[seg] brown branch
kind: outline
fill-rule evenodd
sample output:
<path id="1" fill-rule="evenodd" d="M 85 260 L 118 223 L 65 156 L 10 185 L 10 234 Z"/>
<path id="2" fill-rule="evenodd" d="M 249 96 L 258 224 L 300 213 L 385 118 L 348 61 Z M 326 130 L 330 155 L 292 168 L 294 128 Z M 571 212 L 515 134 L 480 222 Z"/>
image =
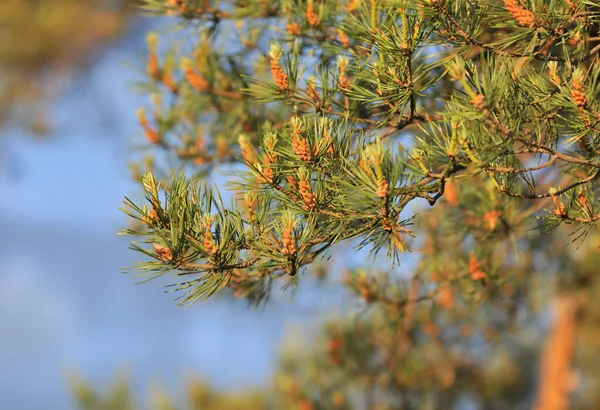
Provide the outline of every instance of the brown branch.
<path id="1" fill-rule="evenodd" d="M 261 259 L 259 258 L 256 258 L 233 264 L 226 265 L 212 264 L 198 264 L 185 262 L 178 265 L 175 267 L 179 270 L 190 271 L 195 271 L 191 272 L 180 273 L 180 275 L 194 274 L 200 271 L 221 271 L 235 269 L 243 269 L 249 267 L 253 265 Z"/>
<path id="2" fill-rule="evenodd" d="M 545 55 L 538 51 L 531 53 L 522 53 L 503 50 L 484 43 L 471 37 L 448 11 L 442 2 L 437 2 L 433 7 L 442 14 L 451 24 L 458 35 L 461 36 L 466 43 L 483 48 L 499 56 L 515 58 L 534 58 L 543 61 L 559 61 L 564 62 L 569 61 L 573 64 L 581 63 L 600 51 L 600 45 L 596 47 L 588 53 L 579 58 L 573 59 L 567 59 L 562 57 L 550 55 Z M 581 12 L 573 15 L 565 26 L 567 26 L 580 17 L 590 15 L 590 12 Z M 550 28 L 549 31 L 553 32 L 559 29 L 558 28 Z M 554 35 L 551 40 L 556 37 Z M 543 46 L 539 49 L 542 50 Z"/>
<path id="3" fill-rule="evenodd" d="M 549 167 L 555 163 L 559 159 L 555 156 L 551 156 L 553 157 L 549 160 L 536 166 L 525 168 L 501 167 L 485 167 L 484 170 L 488 171 L 513 174 L 523 173 L 540 170 Z"/>
<path id="4" fill-rule="evenodd" d="M 548 198 L 560 195 L 576 187 L 584 184 L 589 182 L 593 180 L 600 175 L 600 170 L 595 173 L 584 179 L 579 180 L 573 183 L 562 189 L 556 191 L 552 193 L 536 194 L 520 194 L 507 191 L 505 187 L 500 187 L 500 191 L 504 194 L 508 196 L 519 198 L 528 199 L 537 199 Z"/>

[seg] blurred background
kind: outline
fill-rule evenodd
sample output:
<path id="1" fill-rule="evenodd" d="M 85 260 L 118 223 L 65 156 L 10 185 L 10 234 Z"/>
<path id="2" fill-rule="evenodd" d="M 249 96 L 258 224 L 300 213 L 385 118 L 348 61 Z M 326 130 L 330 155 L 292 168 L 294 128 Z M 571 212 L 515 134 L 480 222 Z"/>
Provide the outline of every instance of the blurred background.
<path id="1" fill-rule="evenodd" d="M 145 52 L 144 34 L 165 21 L 141 18 L 130 2 L 104 0 L 84 1 L 74 0 L 30 1 L 3 0 L 0 4 L 0 309 L 0 409 L 67 409 L 75 407 L 68 381 L 70 373 L 80 374 L 93 385 L 105 386 L 113 382 L 116 371 L 131 375 L 134 393 L 145 397 L 149 386 L 159 383 L 175 393 L 190 375 L 208 379 L 219 389 L 256 387 L 264 383 L 274 366 L 285 329 L 307 322 L 319 315 L 318 303 L 308 297 L 296 298 L 292 305 L 290 292 L 275 298 L 266 308 L 249 309 L 246 302 L 217 298 L 185 310 L 178 308 L 159 282 L 136 288 L 134 278 L 122 274 L 122 268 L 130 266 L 136 255 L 127 249 L 127 242 L 116 235 L 127 219 L 119 210 L 124 195 L 139 194 L 128 169 L 128 155 L 143 138 L 134 111 L 142 102 L 131 89 L 141 65 L 135 58 Z"/>

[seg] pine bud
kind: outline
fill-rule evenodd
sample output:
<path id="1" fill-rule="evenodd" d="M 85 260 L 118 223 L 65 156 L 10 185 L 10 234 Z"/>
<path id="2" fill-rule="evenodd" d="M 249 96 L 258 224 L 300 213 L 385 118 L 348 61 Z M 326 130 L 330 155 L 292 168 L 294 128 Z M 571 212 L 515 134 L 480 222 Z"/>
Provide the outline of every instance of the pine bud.
<path id="1" fill-rule="evenodd" d="M 145 112 L 143 108 L 139 108 L 137 114 L 138 120 L 144 131 L 145 136 L 148 141 L 152 144 L 157 144 L 161 142 L 161 138 L 158 132 L 153 129 L 148 125 L 148 121 Z"/>
<path id="2" fill-rule="evenodd" d="M 310 25 L 314 27 L 319 25 L 320 21 L 319 16 L 314 11 L 314 4 L 313 0 L 308 0 L 308 2 L 306 12 L 306 17 L 307 21 Z"/>
<path id="3" fill-rule="evenodd" d="M 276 44 L 272 44 L 269 53 L 270 59 L 270 66 L 271 74 L 276 86 L 281 89 L 288 89 L 288 77 L 279 64 L 279 60 L 281 56 L 281 47 Z"/>
<path id="4" fill-rule="evenodd" d="M 291 22 L 286 25 L 286 29 L 288 33 L 294 36 L 299 36 L 303 33 L 299 24 L 295 22 Z"/>
<path id="5" fill-rule="evenodd" d="M 160 245 L 156 243 L 152 243 L 153 248 L 159 259 L 170 261 L 172 260 L 172 253 L 170 249 L 166 247 Z"/>
<path id="6" fill-rule="evenodd" d="M 571 94 L 573 102 L 581 112 L 585 109 L 587 102 L 585 91 L 582 84 L 583 80 L 583 74 L 580 69 L 576 69 L 573 74 L 571 86 Z"/>
<path id="7" fill-rule="evenodd" d="M 197 74 L 193 67 L 193 61 L 187 58 L 182 59 L 181 67 L 183 72 L 186 80 L 194 89 L 200 92 L 205 91 L 209 85 L 207 81 L 201 75 Z"/>
<path id="8" fill-rule="evenodd" d="M 337 61 L 337 65 L 339 69 L 339 72 L 338 87 L 344 91 L 349 89 L 350 87 L 350 82 L 348 78 L 347 79 L 345 71 L 349 63 L 349 62 L 348 58 L 343 56 L 340 56 Z"/>
<path id="9" fill-rule="evenodd" d="M 526 27 L 531 28 L 535 27 L 536 23 L 534 13 L 520 5 L 519 0 L 504 0 L 504 4 L 506 9 L 511 15 L 519 25 Z"/>
<path id="10" fill-rule="evenodd" d="M 151 32 L 146 37 L 146 41 L 149 52 L 148 60 L 146 68 L 148 74 L 154 81 L 159 81 L 161 76 L 159 64 L 158 59 L 156 52 L 158 41 L 158 34 Z"/>
<path id="11" fill-rule="evenodd" d="M 345 48 L 349 48 L 349 39 L 347 35 L 342 29 L 338 29 L 337 32 L 338 36 L 338 40 L 342 46 L 343 47 Z"/>
<path id="12" fill-rule="evenodd" d="M 302 161 L 307 162 L 311 161 L 312 159 L 311 153 L 306 139 L 303 134 L 301 120 L 297 117 L 291 117 L 290 120 L 293 129 L 292 134 L 292 148 L 294 152 L 298 159 Z"/>
<path id="13" fill-rule="evenodd" d="M 311 188 L 309 181 L 309 174 L 306 168 L 302 167 L 298 172 L 298 191 L 302 200 L 304 204 L 303 209 L 308 211 L 316 207 L 316 197 Z"/>
<path id="14" fill-rule="evenodd" d="M 284 215 L 284 229 L 282 235 L 282 247 L 281 251 L 283 255 L 291 256 L 295 254 L 296 252 L 295 242 L 293 229 L 294 229 L 295 222 L 293 216 L 288 213 Z"/>

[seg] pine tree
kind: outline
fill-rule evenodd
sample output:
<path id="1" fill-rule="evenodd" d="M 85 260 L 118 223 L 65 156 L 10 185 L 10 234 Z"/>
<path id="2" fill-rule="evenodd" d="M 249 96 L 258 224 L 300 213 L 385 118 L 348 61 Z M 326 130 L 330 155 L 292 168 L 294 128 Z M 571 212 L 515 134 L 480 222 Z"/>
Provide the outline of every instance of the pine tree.
<path id="1" fill-rule="evenodd" d="M 148 36 L 147 80 L 140 88 L 151 95 L 151 108 L 138 110 L 138 118 L 152 154 L 132 171 L 144 189 L 145 203 L 127 199 L 123 210 L 137 222 L 123 233 L 139 238 L 131 246 L 146 259 L 134 268 L 147 279 L 172 274 L 180 305 L 188 306 L 226 288 L 256 304 L 266 302 L 274 284 L 300 285 L 314 261 L 335 255 L 336 247 L 350 243 L 370 254 L 373 263 L 344 274 L 341 282 L 370 309 L 364 316 L 327 324 L 321 341 L 300 358 L 283 358 L 271 396 L 274 408 L 456 408 L 470 401 L 485 409 L 523 408 L 554 409 L 599 407 L 600 366 L 597 362 L 598 311 L 593 301 L 600 285 L 596 271 L 599 211 L 596 201 L 600 123 L 600 7 L 591 0 L 447 0 L 169 1 L 145 0 L 146 13 L 172 16 L 181 22 L 182 39 L 166 40 L 155 32 Z M 232 198 L 229 204 L 206 178 L 223 167 L 235 173 L 228 183 Z M 550 327 L 544 318 L 550 308 Z"/>

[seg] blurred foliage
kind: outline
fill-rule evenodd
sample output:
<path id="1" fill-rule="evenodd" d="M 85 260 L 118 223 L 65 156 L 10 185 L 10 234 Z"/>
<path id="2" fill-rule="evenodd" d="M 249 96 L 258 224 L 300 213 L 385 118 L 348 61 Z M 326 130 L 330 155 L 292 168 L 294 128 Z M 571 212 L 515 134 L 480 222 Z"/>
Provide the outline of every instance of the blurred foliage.
<path id="1" fill-rule="evenodd" d="M 148 396 L 147 404 L 142 405 L 132 394 L 128 379 L 122 376 L 116 378 L 114 385 L 104 392 L 98 391 L 81 377 L 74 374 L 71 378 L 71 384 L 78 406 L 83 410 L 130 410 L 144 408 L 155 410 L 173 410 L 181 408 L 181 400 L 173 400 L 159 384 L 151 387 Z M 207 384 L 199 380 L 191 380 L 187 386 L 185 397 L 185 408 L 191 410 L 233 410 L 242 408 L 253 409 L 265 408 L 265 401 L 260 393 L 251 391 L 241 394 L 229 394 L 215 391 Z"/>
<path id="2" fill-rule="evenodd" d="M 130 5 L 134 2 L 122 0 L 43 0 L 3 0 L 0 4 L 0 127 L 10 119 L 30 127 L 32 131 L 43 133 L 47 127 L 46 119 L 47 105 L 58 90 L 60 83 L 87 64 L 92 57 L 123 31 L 128 18 L 132 16 Z"/>

